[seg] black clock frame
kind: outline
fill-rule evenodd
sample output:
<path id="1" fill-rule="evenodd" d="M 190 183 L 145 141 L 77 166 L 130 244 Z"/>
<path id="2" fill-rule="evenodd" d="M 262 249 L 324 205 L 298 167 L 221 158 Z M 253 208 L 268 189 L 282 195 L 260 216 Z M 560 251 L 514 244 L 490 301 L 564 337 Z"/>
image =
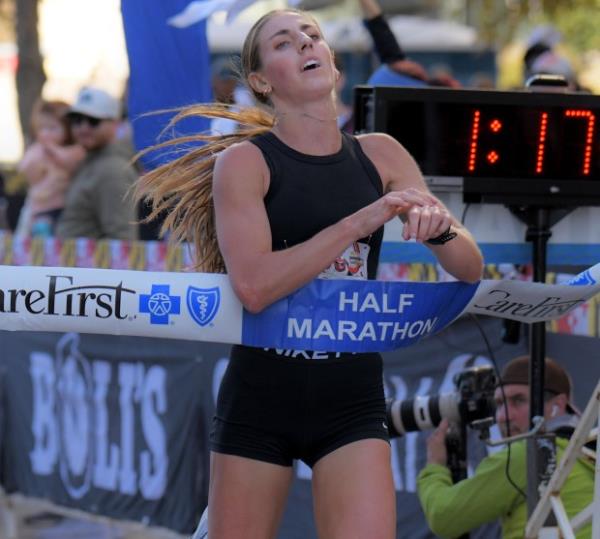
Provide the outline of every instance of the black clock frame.
<path id="1" fill-rule="evenodd" d="M 554 92 L 543 92 L 531 90 L 509 91 L 435 88 L 383 87 L 357 86 L 354 93 L 355 133 L 363 133 L 375 131 L 394 134 L 394 122 L 402 122 L 404 118 L 394 118 L 393 108 L 400 103 L 423 102 L 423 129 L 432 131 L 436 129 L 436 111 L 445 105 L 495 106 L 523 109 L 557 108 L 586 109 L 597 111 L 596 118 L 600 123 L 600 96 L 582 93 Z M 438 159 L 423 158 L 423 162 L 419 162 L 418 156 L 414 156 L 426 176 L 439 179 L 448 176 L 461 181 L 464 201 L 470 203 L 498 203 L 510 206 L 525 206 L 562 207 L 600 205 L 600 167 L 594 165 L 591 175 L 584 178 L 547 178 L 517 175 L 503 177 L 454 173 L 450 175 L 446 172 L 435 169 Z M 600 126 L 596 126 L 593 144 L 595 164 L 600 158 Z M 432 144 L 427 149 L 428 153 L 440 151 L 438 145 Z M 426 130 L 426 138 L 435 141 L 439 134 L 433 133 L 431 138 Z M 411 141 L 399 140 L 410 148 Z M 519 145 L 519 140 L 513 140 L 515 147 Z"/>

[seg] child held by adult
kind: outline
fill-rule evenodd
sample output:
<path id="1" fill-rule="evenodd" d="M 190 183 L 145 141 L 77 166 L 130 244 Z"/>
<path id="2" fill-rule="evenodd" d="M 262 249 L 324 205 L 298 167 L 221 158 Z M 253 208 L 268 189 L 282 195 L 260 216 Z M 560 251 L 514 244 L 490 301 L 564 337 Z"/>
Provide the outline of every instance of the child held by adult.
<path id="1" fill-rule="evenodd" d="M 34 140 L 27 148 L 17 168 L 18 172 L 23 175 L 28 185 L 28 189 L 25 202 L 20 214 L 15 233 L 19 235 L 50 236 L 54 234 L 54 226 L 64 206 L 66 193 L 74 172 L 85 157 L 85 150 L 73 141 L 69 124 L 66 117 L 69 108 L 68 104 L 61 101 L 51 101 L 39 100 L 32 111 L 31 128 Z"/>

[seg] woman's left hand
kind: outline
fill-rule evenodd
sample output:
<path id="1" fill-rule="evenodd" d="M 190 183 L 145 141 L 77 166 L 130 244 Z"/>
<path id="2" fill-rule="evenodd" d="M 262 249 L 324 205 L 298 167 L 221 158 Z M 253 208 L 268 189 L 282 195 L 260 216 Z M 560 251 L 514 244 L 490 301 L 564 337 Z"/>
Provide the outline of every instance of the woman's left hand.
<path id="1" fill-rule="evenodd" d="M 414 239 L 419 242 L 423 242 L 427 240 L 438 236 L 445 232 L 453 223 L 453 219 L 447 208 L 434 196 L 428 193 L 426 204 L 413 206 L 405 214 L 405 220 L 402 235 L 405 240 Z"/>

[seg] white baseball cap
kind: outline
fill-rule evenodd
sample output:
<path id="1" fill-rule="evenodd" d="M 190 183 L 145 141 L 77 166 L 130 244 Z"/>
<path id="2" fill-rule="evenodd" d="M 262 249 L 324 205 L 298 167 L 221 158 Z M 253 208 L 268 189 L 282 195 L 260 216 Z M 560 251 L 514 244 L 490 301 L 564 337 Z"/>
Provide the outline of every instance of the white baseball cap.
<path id="1" fill-rule="evenodd" d="M 82 114 L 91 117 L 101 119 L 119 119 L 121 116 L 121 105 L 120 101 L 103 90 L 92 87 L 83 87 L 79 92 L 76 101 L 70 108 L 68 114 Z"/>

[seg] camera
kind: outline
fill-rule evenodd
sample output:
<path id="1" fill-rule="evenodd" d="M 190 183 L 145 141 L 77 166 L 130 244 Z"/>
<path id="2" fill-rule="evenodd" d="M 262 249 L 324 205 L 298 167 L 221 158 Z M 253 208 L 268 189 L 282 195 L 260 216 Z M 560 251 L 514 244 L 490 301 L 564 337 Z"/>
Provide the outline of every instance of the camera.
<path id="1" fill-rule="evenodd" d="M 495 412 L 494 392 L 497 385 L 497 378 L 492 367 L 488 366 L 479 366 L 466 369 L 457 373 L 453 378 L 453 382 L 456 388 L 455 392 L 429 396 L 418 396 L 411 399 L 401 400 L 387 399 L 387 415 L 390 437 L 397 437 L 401 436 L 408 432 L 419 431 L 435 428 L 444 418 L 452 423 L 477 429 L 487 427 L 494 422 Z"/>

